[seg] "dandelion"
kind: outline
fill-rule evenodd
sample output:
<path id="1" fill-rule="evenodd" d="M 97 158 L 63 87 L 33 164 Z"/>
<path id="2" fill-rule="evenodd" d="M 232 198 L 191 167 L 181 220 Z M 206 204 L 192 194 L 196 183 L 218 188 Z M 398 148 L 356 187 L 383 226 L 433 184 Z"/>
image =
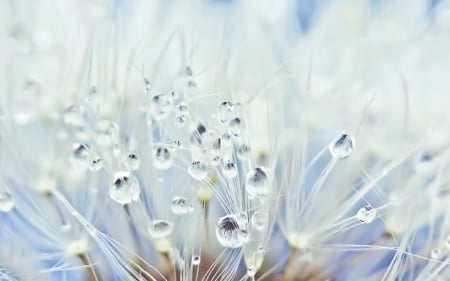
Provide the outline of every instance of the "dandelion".
<path id="1" fill-rule="evenodd" d="M 0 67 L 0 280 L 158 280 L 203 281 L 412 280 L 446 280 L 450 277 L 449 146 L 448 83 L 450 10 L 449 1 L 352 1 L 216 1 L 0 1 Z"/>

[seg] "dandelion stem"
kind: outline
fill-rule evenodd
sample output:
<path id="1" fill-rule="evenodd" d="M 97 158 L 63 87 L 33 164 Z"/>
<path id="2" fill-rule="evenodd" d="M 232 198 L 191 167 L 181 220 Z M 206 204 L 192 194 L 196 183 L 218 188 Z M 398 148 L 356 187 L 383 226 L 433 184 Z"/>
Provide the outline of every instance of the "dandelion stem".
<path id="1" fill-rule="evenodd" d="M 102 280 L 98 278 L 93 267 L 89 262 L 87 257 L 86 254 L 79 254 L 78 257 L 86 269 L 87 279 L 89 281 L 99 281 Z"/>
<path id="2" fill-rule="evenodd" d="M 295 266 L 295 261 L 297 257 L 298 251 L 298 249 L 294 248 L 291 247 L 291 249 L 289 257 L 286 263 L 285 269 L 283 275 L 284 280 L 291 280 L 294 275 L 296 271 Z"/>

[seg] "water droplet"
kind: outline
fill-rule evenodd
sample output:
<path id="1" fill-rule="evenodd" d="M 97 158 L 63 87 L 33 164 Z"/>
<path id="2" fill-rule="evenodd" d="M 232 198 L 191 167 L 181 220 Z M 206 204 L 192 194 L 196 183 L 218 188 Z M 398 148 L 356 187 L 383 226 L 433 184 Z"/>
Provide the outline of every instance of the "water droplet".
<path id="1" fill-rule="evenodd" d="M 240 231 L 239 229 L 237 236 L 238 234 L 238 239 L 241 244 L 244 244 L 248 242 L 250 237 L 249 234 L 249 233 L 246 229 L 240 228 Z"/>
<path id="2" fill-rule="evenodd" d="M 180 140 L 178 139 L 174 141 L 174 145 L 178 147 L 180 147 L 182 144 Z"/>
<path id="3" fill-rule="evenodd" d="M 332 156 L 337 158 L 342 159 L 349 157 L 352 153 L 354 149 L 355 145 L 355 139 L 351 136 L 347 134 L 342 134 L 338 139 L 329 145 L 329 150 Z"/>
<path id="4" fill-rule="evenodd" d="M 248 266 L 247 272 L 247 276 L 249 277 L 253 277 L 255 276 L 256 272 L 257 271 L 255 267 L 251 266 L 249 268 Z"/>
<path id="5" fill-rule="evenodd" d="M 98 172 L 99 170 L 103 168 L 104 164 L 104 162 L 101 158 L 97 156 L 96 158 L 95 156 L 91 163 L 89 167 L 90 171 L 94 172 Z"/>
<path id="6" fill-rule="evenodd" d="M 128 171 L 115 172 L 114 176 L 113 183 L 110 189 L 109 194 L 112 199 L 121 204 L 127 204 L 131 202 L 136 201 L 139 199 L 140 192 L 140 188 L 139 183 L 136 177 Z"/>
<path id="7" fill-rule="evenodd" d="M 164 220 L 154 220 L 150 225 L 148 229 L 150 234 L 153 239 L 160 239 L 168 237 L 172 232 L 173 228 L 173 224 L 171 222 Z"/>
<path id="8" fill-rule="evenodd" d="M 268 185 L 268 177 L 266 169 L 262 167 L 257 167 L 250 171 L 249 171 L 246 177 L 246 189 L 249 194 L 250 195 L 254 197 L 264 196 L 270 193 L 270 189 Z"/>
<path id="9" fill-rule="evenodd" d="M 74 104 L 75 105 L 70 105 L 65 111 L 63 116 L 64 122 L 68 125 L 76 127 L 85 127 L 87 123 L 87 119 L 85 109 L 82 105 L 78 105 Z"/>
<path id="10" fill-rule="evenodd" d="M 131 155 L 130 153 L 126 159 L 126 164 L 128 168 L 129 169 L 133 171 L 138 170 L 141 162 L 139 157 L 135 154 L 131 153 Z"/>
<path id="11" fill-rule="evenodd" d="M 153 153 L 154 159 L 154 164 L 155 168 L 162 170 L 165 170 L 169 168 L 173 165 L 173 159 L 172 152 L 166 147 L 160 146 L 156 146 L 154 149 Z"/>
<path id="12" fill-rule="evenodd" d="M 215 151 L 220 150 L 221 146 L 221 139 L 219 138 L 217 138 L 213 141 L 212 145 L 212 149 L 215 150 Z"/>
<path id="13" fill-rule="evenodd" d="M 172 109 L 172 101 L 170 97 L 164 94 L 160 94 L 153 97 L 150 102 L 150 113 L 152 118 L 158 121 L 160 121 L 168 117 Z"/>
<path id="14" fill-rule="evenodd" d="M 188 106 L 186 104 L 182 103 L 178 105 L 178 110 L 181 114 L 185 116 L 189 115 Z"/>
<path id="15" fill-rule="evenodd" d="M 191 262 L 193 266 L 194 265 L 199 265 L 201 261 L 201 257 L 198 255 L 193 255 L 192 258 Z"/>
<path id="16" fill-rule="evenodd" d="M 86 102 L 93 104 L 96 104 L 98 101 L 98 95 L 97 88 L 94 86 L 92 86 L 88 91 L 86 98 L 85 97 Z"/>
<path id="17" fill-rule="evenodd" d="M 450 236 L 447 236 L 446 240 L 445 241 L 445 245 L 447 249 L 450 249 Z"/>
<path id="18" fill-rule="evenodd" d="M 184 115 L 179 115 L 181 116 L 176 117 L 175 121 L 175 125 L 180 128 L 184 127 L 186 122 L 186 119 Z"/>
<path id="19" fill-rule="evenodd" d="M 109 120 L 105 119 L 97 121 L 97 126 L 96 130 L 97 138 L 97 143 L 100 145 L 110 146 L 110 145 L 118 143 L 119 137 L 119 128 L 117 124 Z"/>
<path id="20" fill-rule="evenodd" d="M 269 217 L 267 213 L 258 211 L 254 213 L 251 219 L 251 223 L 254 228 L 259 231 L 266 229 L 269 223 Z"/>
<path id="21" fill-rule="evenodd" d="M 206 132 L 206 128 L 203 124 L 199 124 L 194 132 L 192 133 L 191 138 L 191 143 L 198 146 L 202 145 L 203 141 L 203 138 Z"/>
<path id="22" fill-rule="evenodd" d="M 376 215 L 376 209 L 370 206 L 366 206 L 361 208 L 360 208 L 357 213 L 356 216 L 361 223 L 368 224 L 372 222 L 375 219 Z"/>
<path id="23" fill-rule="evenodd" d="M 146 78 L 144 78 L 144 91 L 146 94 L 150 94 L 152 87 L 152 85 L 150 81 Z"/>
<path id="24" fill-rule="evenodd" d="M 12 210 L 15 204 L 15 200 L 14 199 L 9 192 L 5 191 L 0 191 L 0 212 L 8 212 Z"/>
<path id="25" fill-rule="evenodd" d="M 229 130 L 230 134 L 231 134 L 235 137 L 236 137 L 240 136 L 242 127 L 242 121 L 240 118 L 236 117 L 237 118 L 233 118 L 229 123 Z"/>
<path id="26" fill-rule="evenodd" d="M 200 181 L 201 180 L 205 179 L 207 175 L 207 168 L 205 164 L 204 164 L 200 161 L 195 161 L 189 166 L 188 170 L 188 173 L 194 178 Z"/>
<path id="27" fill-rule="evenodd" d="M 441 257 L 442 251 L 442 250 L 438 248 L 434 248 L 433 250 L 432 248 L 431 254 L 431 258 L 435 259 L 439 259 Z"/>
<path id="28" fill-rule="evenodd" d="M 172 201 L 171 208 L 173 213 L 177 215 L 183 215 L 193 211 L 193 209 L 192 205 L 188 202 L 187 198 L 177 196 L 172 199 Z"/>
<path id="29" fill-rule="evenodd" d="M 173 90 L 170 94 L 170 96 L 172 100 L 173 103 L 176 104 L 177 104 L 177 103 L 180 99 L 180 94 L 178 92 L 174 91 Z"/>
<path id="30" fill-rule="evenodd" d="M 88 168 L 90 164 L 91 160 L 91 150 L 89 146 L 86 144 L 76 143 L 72 146 L 73 156 L 73 161 L 78 167 L 83 168 Z"/>
<path id="31" fill-rule="evenodd" d="M 219 121 L 225 124 L 234 117 L 234 105 L 230 102 L 222 102 L 219 106 L 219 111 L 218 115 Z"/>
<path id="32" fill-rule="evenodd" d="M 245 159 L 248 155 L 249 154 L 251 149 L 250 148 L 248 145 L 244 144 L 243 144 L 238 147 L 237 156 L 241 159 Z"/>
<path id="33" fill-rule="evenodd" d="M 236 177 L 237 173 L 237 168 L 234 162 L 229 161 L 223 165 L 222 168 L 222 172 L 225 177 L 230 178 Z"/>
<path id="34" fill-rule="evenodd" d="M 241 230 L 238 223 L 233 215 L 228 215 L 221 218 L 218 223 L 216 230 L 216 236 L 220 244 L 225 247 L 233 248 L 237 248 L 243 246 L 238 236 Z"/>

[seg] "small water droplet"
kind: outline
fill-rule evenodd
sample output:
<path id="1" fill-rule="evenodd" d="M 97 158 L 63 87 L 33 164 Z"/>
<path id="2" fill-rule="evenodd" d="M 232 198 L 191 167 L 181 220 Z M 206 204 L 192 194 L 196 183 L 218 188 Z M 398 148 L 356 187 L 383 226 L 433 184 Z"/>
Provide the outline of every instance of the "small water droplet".
<path id="1" fill-rule="evenodd" d="M 109 194 L 112 199 L 121 204 L 127 204 L 131 202 L 136 201 L 139 199 L 140 192 L 140 188 L 139 183 L 136 177 L 128 171 L 115 172 L 114 176 L 113 183 L 110 189 Z"/>
<path id="2" fill-rule="evenodd" d="M 178 105 L 178 110 L 180 113 L 181 114 L 185 116 L 189 115 L 188 106 L 186 104 L 182 103 Z"/>
<path id="3" fill-rule="evenodd" d="M 152 85 L 150 81 L 146 78 L 144 78 L 144 91 L 146 94 L 150 94 L 152 87 Z"/>
<path id="4" fill-rule="evenodd" d="M 204 136 L 206 132 L 206 128 L 203 124 L 199 124 L 196 129 L 191 135 L 191 142 L 193 145 L 200 146 L 202 145 Z"/>
<path id="5" fill-rule="evenodd" d="M 254 197 L 264 196 L 270 193 L 270 189 L 268 185 L 268 177 L 266 169 L 263 167 L 257 167 L 252 170 L 249 171 L 246 177 L 246 189 L 249 194 L 250 195 Z"/>
<path id="6" fill-rule="evenodd" d="M 220 150 L 221 146 L 221 142 L 222 142 L 220 138 L 216 138 L 213 142 L 212 145 L 212 149 L 216 151 Z"/>
<path id="7" fill-rule="evenodd" d="M 355 145 L 355 139 L 351 136 L 347 134 L 342 134 L 336 141 L 332 142 L 329 146 L 329 150 L 332 156 L 337 158 L 342 159 L 349 157 L 352 153 L 354 149 Z"/>
<path id="8" fill-rule="evenodd" d="M 95 156 L 91 163 L 89 167 L 90 171 L 94 172 L 98 172 L 99 170 L 103 168 L 104 164 L 104 162 L 101 158 L 97 156 L 96 158 Z"/>
<path id="9" fill-rule="evenodd" d="M 225 124 L 234 117 L 234 105 L 230 102 L 222 102 L 219 106 L 219 110 L 218 117 L 220 122 L 224 124 Z"/>
<path id="10" fill-rule="evenodd" d="M 259 231 L 266 229 L 269 223 L 269 217 L 267 213 L 258 211 L 254 213 L 251 219 L 251 223 L 254 228 Z"/>
<path id="11" fill-rule="evenodd" d="M 136 154 L 132 153 L 128 155 L 126 159 L 126 164 L 129 170 L 130 169 L 132 171 L 138 170 L 140 166 L 141 161 L 140 160 L 140 159 Z"/>
<path id="12" fill-rule="evenodd" d="M 185 197 L 175 196 L 172 200 L 171 208 L 173 213 L 177 215 L 183 215 L 193 211 L 193 207 L 192 206 Z"/>
<path id="13" fill-rule="evenodd" d="M 434 248 L 433 250 L 432 248 L 431 254 L 431 258 L 435 259 L 439 259 L 441 257 L 442 251 L 442 250 L 438 248 Z"/>
<path id="14" fill-rule="evenodd" d="M 119 128 L 117 124 L 112 121 L 106 119 L 102 119 L 97 122 L 96 134 L 97 139 L 97 143 L 100 145 L 110 146 L 110 145 L 118 143 L 119 137 Z"/>
<path id="15" fill-rule="evenodd" d="M 256 272 L 257 271 L 255 267 L 251 266 L 249 268 L 248 266 L 247 272 L 247 276 L 249 277 L 253 277 L 255 276 Z"/>
<path id="16" fill-rule="evenodd" d="M 201 180 L 205 179 L 207 175 L 207 168 L 205 164 L 204 164 L 200 161 L 195 161 L 189 166 L 188 170 L 188 173 L 194 178 L 200 181 Z"/>
<path id="17" fill-rule="evenodd" d="M 192 258 L 191 262 L 193 266 L 194 265 L 199 265 L 201 261 L 201 257 L 198 255 L 193 255 Z"/>
<path id="18" fill-rule="evenodd" d="M 240 118 L 236 117 L 237 118 L 233 118 L 229 123 L 229 130 L 230 134 L 234 136 L 235 137 L 239 137 L 241 133 L 242 128 L 242 121 Z"/>
<path id="19" fill-rule="evenodd" d="M 160 95 L 156 95 L 151 99 L 150 104 L 150 113 L 152 118 L 158 121 L 160 121 L 168 117 L 172 109 L 172 102 L 171 97 L 165 94 L 158 94 Z"/>
<path id="20" fill-rule="evenodd" d="M 233 215 L 226 215 L 219 220 L 216 230 L 216 236 L 220 244 L 225 247 L 234 248 L 242 247 L 242 243 L 239 239 L 238 235 L 241 230 L 237 221 Z"/>
<path id="21" fill-rule="evenodd" d="M 370 206 L 366 206 L 359 209 L 356 216 L 361 223 L 368 224 L 372 222 L 375 219 L 376 215 L 376 209 Z"/>
<path id="22" fill-rule="evenodd" d="M 237 173 L 237 168 L 234 162 L 229 161 L 222 166 L 222 171 L 223 175 L 227 178 L 231 178 L 236 177 Z"/>
<path id="23" fill-rule="evenodd" d="M 86 114 L 85 109 L 82 105 L 78 105 L 74 104 L 68 107 L 65 111 L 63 115 L 64 122 L 68 125 L 76 127 L 85 127 L 87 123 L 87 118 Z"/>
<path id="24" fill-rule="evenodd" d="M 154 220 L 150 225 L 148 229 L 150 234 L 153 239 L 160 239 L 168 237 L 172 232 L 173 228 L 173 224 L 171 222 L 164 220 Z"/>
<path id="25" fill-rule="evenodd" d="M 90 164 L 91 160 L 91 150 L 89 146 L 86 144 L 76 143 L 72 146 L 73 156 L 73 161 L 78 167 L 83 168 L 88 168 Z"/>
<path id="26" fill-rule="evenodd" d="M 172 166 L 173 164 L 173 158 L 172 153 L 167 147 L 161 146 L 156 146 L 153 151 L 154 163 L 155 168 L 162 170 L 166 170 Z"/>
<path id="27" fill-rule="evenodd" d="M 247 144 L 243 144 L 238 147 L 237 156 L 241 159 L 245 159 L 247 157 L 251 150 L 250 148 Z"/>
<path id="28" fill-rule="evenodd" d="M 14 199 L 9 192 L 5 191 L 0 191 L 0 212 L 10 212 L 13 208 L 15 205 L 15 201 Z"/>
<path id="29" fill-rule="evenodd" d="M 175 122 L 174 122 L 177 127 L 181 128 L 185 126 L 186 120 L 185 116 L 183 115 L 179 115 L 181 116 L 176 117 Z"/>
<path id="30" fill-rule="evenodd" d="M 446 241 L 445 239 L 445 244 L 446 248 L 450 250 L 450 236 L 447 236 Z"/>

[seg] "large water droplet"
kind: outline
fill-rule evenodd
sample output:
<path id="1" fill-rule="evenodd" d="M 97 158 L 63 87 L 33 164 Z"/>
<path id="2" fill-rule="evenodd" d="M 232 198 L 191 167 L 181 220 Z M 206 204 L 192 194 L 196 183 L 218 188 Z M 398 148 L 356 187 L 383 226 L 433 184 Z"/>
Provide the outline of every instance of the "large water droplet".
<path id="1" fill-rule="evenodd" d="M 200 161 L 195 161 L 189 166 L 188 170 L 188 173 L 194 178 L 200 181 L 201 180 L 205 179 L 207 175 L 207 168 L 205 164 L 204 164 Z"/>
<path id="2" fill-rule="evenodd" d="M 230 102 L 222 102 L 219 106 L 219 110 L 218 115 L 219 121 L 225 124 L 234 117 L 234 105 Z"/>
<path id="3" fill-rule="evenodd" d="M 329 150 L 332 156 L 337 158 L 342 159 L 349 157 L 352 153 L 354 149 L 355 145 L 355 139 L 351 136 L 347 134 L 342 134 L 336 141 L 332 142 L 329 146 Z"/>
<path id="4" fill-rule="evenodd" d="M 357 213 L 356 216 L 361 223 L 368 224 L 372 222 L 375 219 L 376 215 L 376 209 L 370 206 L 366 206 L 361 208 L 360 208 Z"/>
<path id="5" fill-rule="evenodd" d="M 431 254 L 431 258 L 435 259 L 439 259 L 440 258 L 442 254 L 442 250 L 438 248 L 434 248 L 433 250 L 432 248 Z"/>
<path id="6" fill-rule="evenodd" d="M 246 177 L 246 189 L 249 194 L 250 195 L 254 197 L 263 196 L 264 196 L 270 193 L 270 189 L 268 183 L 268 177 L 266 169 L 262 167 L 257 167 L 250 171 L 249 171 Z"/>
<path id="7" fill-rule="evenodd" d="M 239 234 L 241 230 L 238 223 L 233 215 L 228 215 L 221 218 L 218 223 L 216 230 L 216 236 L 220 244 L 225 247 L 234 248 L 242 247 L 242 243 L 239 239 Z"/>
<path id="8" fill-rule="evenodd" d="M 140 188 L 139 183 L 135 176 L 128 171 L 115 172 L 114 176 L 113 183 L 110 189 L 109 194 L 112 199 L 121 204 L 127 204 L 131 202 L 136 201 L 139 199 L 140 192 Z"/>
<path id="9" fill-rule="evenodd" d="M 177 215 L 183 215 L 193 211 L 193 209 L 192 205 L 188 202 L 187 198 L 177 196 L 172 199 L 172 201 L 171 208 L 173 213 Z"/>
<path id="10" fill-rule="evenodd" d="M 164 220 L 154 220 L 150 225 L 148 229 L 150 234 L 153 239 L 160 239 L 168 237 L 172 232 L 173 228 L 173 224 L 171 222 Z"/>
<path id="11" fill-rule="evenodd" d="M 9 192 L 5 191 L 0 191 L 0 212 L 8 212 L 12 210 L 15 204 L 15 200 L 14 199 Z"/>
<path id="12" fill-rule="evenodd" d="M 155 168 L 162 170 L 165 170 L 169 168 L 173 165 L 173 158 L 172 153 L 167 147 L 161 146 L 156 146 L 154 149 L 153 153 L 154 159 L 154 164 Z"/>

